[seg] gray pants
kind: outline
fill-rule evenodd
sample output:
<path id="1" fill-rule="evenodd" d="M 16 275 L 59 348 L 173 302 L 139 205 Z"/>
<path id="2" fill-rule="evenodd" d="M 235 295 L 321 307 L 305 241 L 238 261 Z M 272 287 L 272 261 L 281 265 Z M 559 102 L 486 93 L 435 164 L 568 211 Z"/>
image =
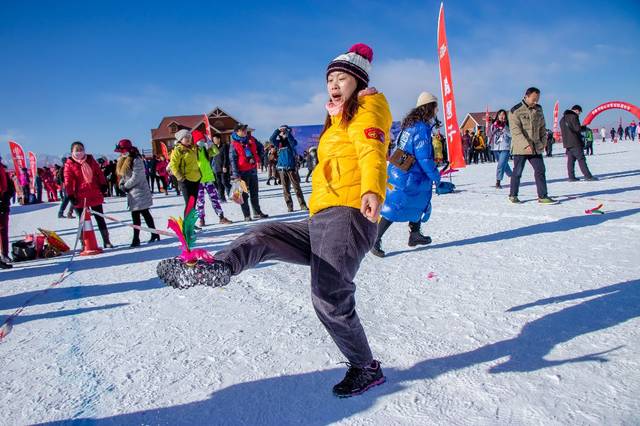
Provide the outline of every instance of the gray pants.
<path id="1" fill-rule="evenodd" d="M 311 272 L 312 302 L 317 315 L 340 350 L 352 365 L 363 367 L 369 365 L 373 359 L 366 335 L 355 309 L 355 294 L 356 287 L 353 280 L 365 255 L 371 248 L 376 237 L 377 227 L 363 216 L 358 210 L 348 207 L 332 207 L 319 212 L 307 220 L 296 222 L 273 222 L 256 226 L 238 238 L 227 248 L 215 255 L 218 259 L 228 263 L 234 276 L 264 261 L 275 260 L 310 266 Z"/>

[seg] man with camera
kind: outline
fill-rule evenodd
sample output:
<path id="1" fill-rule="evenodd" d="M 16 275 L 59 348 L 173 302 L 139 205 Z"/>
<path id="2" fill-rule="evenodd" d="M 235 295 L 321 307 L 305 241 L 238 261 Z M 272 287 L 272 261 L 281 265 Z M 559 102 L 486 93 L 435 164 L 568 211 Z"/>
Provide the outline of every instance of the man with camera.
<path id="1" fill-rule="evenodd" d="M 285 201 L 289 212 L 293 212 L 293 203 L 290 190 L 292 185 L 295 192 L 301 210 L 308 210 L 304 196 L 300 186 L 300 179 L 296 162 L 296 153 L 295 149 L 297 142 L 288 126 L 282 125 L 274 131 L 269 141 L 278 149 L 278 156 L 277 169 L 279 173 Z"/>

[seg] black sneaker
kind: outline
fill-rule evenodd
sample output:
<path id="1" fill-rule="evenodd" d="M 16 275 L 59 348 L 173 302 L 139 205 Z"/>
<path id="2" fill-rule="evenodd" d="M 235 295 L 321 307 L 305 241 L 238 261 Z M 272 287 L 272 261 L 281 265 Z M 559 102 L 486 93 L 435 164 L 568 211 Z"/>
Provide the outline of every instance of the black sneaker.
<path id="1" fill-rule="evenodd" d="M 333 392 L 335 396 L 342 398 L 352 397 L 363 393 L 375 386 L 383 384 L 386 379 L 382 372 L 380 364 L 378 361 L 374 360 L 369 367 L 359 368 L 347 363 L 348 369 L 344 379 L 333 387 Z"/>
<path id="2" fill-rule="evenodd" d="M 382 250 L 380 241 L 376 241 L 374 244 L 374 245 L 370 251 L 372 255 L 382 258 L 384 258 L 386 254 L 385 251 Z"/>
<path id="3" fill-rule="evenodd" d="M 229 284 L 231 276 L 231 267 L 226 263 L 218 260 L 208 263 L 199 260 L 194 264 L 189 264 L 185 263 L 178 258 L 170 258 L 160 262 L 157 267 L 157 271 L 158 277 L 167 285 L 179 289 L 185 289 L 200 285 L 215 287 L 221 287 Z"/>
<path id="4" fill-rule="evenodd" d="M 423 235 L 419 232 L 411 232 L 409 238 L 408 244 L 411 248 L 412 247 L 419 245 L 426 245 L 431 244 L 432 240 L 429 236 L 425 236 Z"/>
<path id="5" fill-rule="evenodd" d="M 0 269 L 10 269 L 14 266 L 13 265 L 9 263 L 5 263 L 4 261 L 0 260 Z"/>
<path id="6" fill-rule="evenodd" d="M 261 212 L 260 213 L 253 216 L 253 219 L 264 219 L 269 218 L 269 215 L 265 214 Z"/>

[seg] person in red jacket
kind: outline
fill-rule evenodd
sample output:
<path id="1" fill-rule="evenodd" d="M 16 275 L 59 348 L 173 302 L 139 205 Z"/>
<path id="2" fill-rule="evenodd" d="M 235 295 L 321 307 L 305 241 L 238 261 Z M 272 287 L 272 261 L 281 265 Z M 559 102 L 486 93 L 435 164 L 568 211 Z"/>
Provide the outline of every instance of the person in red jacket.
<path id="1" fill-rule="evenodd" d="M 156 170 L 156 174 L 162 185 L 165 195 L 169 195 L 168 192 L 168 173 L 167 171 L 168 161 L 162 156 L 157 157 Z"/>
<path id="2" fill-rule="evenodd" d="M 67 161 L 64 168 L 64 185 L 70 201 L 81 221 L 83 220 L 82 211 L 84 207 L 90 208 L 96 212 L 103 213 L 103 209 L 102 204 L 104 200 L 103 193 L 107 191 L 107 183 L 103 173 L 97 161 L 90 155 L 86 154 L 84 146 L 81 142 L 77 141 L 72 143 L 71 148 L 71 156 Z M 95 217 L 103 242 L 104 248 L 112 248 L 113 246 L 110 241 L 107 226 L 104 218 L 96 215 Z"/>
<path id="3" fill-rule="evenodd" d="M 9 247 L 9 230 L 8 232 L 10 209 L 11 199 L 15 193 L 14 185 L 2 162 L 0 156 L 0 269 L 8 269 L 12 267 L 11 261 L 8 257 Z"/>
<path id="4" fill-rule="evenodd" d="M 270 216 L 262 212 L 259 202 L 259 190 L 257 170 L 260 162 L 256 140 L 247 134 L 247 125 L 239 124 L 236 125 L 231 137 L 230 158 L 230 162 L 232 174 L 232 180 L 236 181 L 243 180 L 247 186 L 249 194 L 243 192 L 243 203 L 241 206 L 246 222 L 252 220 L 248 203 L 250 199 L 254 214 L 253 219 L 265 219 Z"/>

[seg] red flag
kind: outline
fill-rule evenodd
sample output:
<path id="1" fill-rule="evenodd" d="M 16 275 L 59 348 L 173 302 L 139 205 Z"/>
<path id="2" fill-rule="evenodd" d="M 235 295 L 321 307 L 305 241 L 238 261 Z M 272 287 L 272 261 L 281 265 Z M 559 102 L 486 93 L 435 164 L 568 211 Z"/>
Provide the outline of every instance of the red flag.
<path id="1" fill-rule="evenodd" d="M 31 172 L 31 184 L 34 189 L 35 189 L 35 178 L 37 174 L 37 160 L 35 155 L 33 152 L 29 151 L 28 153 L 30 170 Z"/>
<path id="2" fill-rule="evenodd" d="M 165 143 L 163 142 L 160 143 L 161 146 L 161 150 L 165 160 L 169 161 L 170 159 L 167 147 Z"/>
<path id="3" fill-rule="evenodd" d="M 23 149 L 19 144 L 14 141 L 9 141 L 10 150 L 14 166 L 15 172 L 18 177 L 22 174 L 21 170 L 26 167 L 26 162 L 24 153 Z"/>
<path id="4" fill-rule="evenodd" d="M 444 5 L 441 3 L 439 14 L 437 40 L 441 90 L 443 100 L 446 137 L 447 142 L 450 167 L 455 168 L 464 168 L 466 165 L 463 154 L 461 136 L 457 118 L 451 73 L 451 69 L 445 25 L 444 12 Z"/>
<path id="5" fill-rule="evenodd" d="M 490 124 L 491 118 L 490 120 L 489 108 L 487 104 L 486 108 L 485 119 L 485 128 L 486 136 L 487 140 L 489 140 L 490 134 Z"/>
<path id="6" fill-rule="evenodd" d="M 205 132 L 206 136 L 207 134 L 207 138 L 210 142 L 212 140 L 212 136 L 211 132 L 210 125 L 207 114 L 204 114 L 204 118 Z"/>
<path id="7" fill-rule="evenodd" d="M 553 115 L 553 136 L 555 141 L 560 141 L 561 137 L 561 134 L 559 130 L 558 118 L 559 114 L 559 103 L 560 102 L 556 101 L 554 106 Z"/>

